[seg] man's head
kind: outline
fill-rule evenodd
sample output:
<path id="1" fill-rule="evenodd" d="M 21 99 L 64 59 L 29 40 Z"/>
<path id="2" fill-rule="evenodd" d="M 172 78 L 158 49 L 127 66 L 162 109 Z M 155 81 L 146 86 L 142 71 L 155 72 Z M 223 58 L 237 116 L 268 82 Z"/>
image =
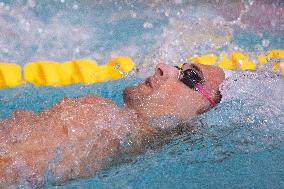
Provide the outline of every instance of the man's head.
<path id="1" fill-rule="evenodd" d="M 179 74 L 179 70 L 172 66 L 164 64 L 157 64 L 155 74 L 144 81 L 137 86 L 132 86 L 125 89 L 124 94 L 124 99 L 126 106 L 137 111 L 141 116 L 149 118 L 154 118 L 166 115 L 174 116 L 183 119 L 187 119 L 195 116 L 209 109 L 210 107 L 210 103 L 208 99 L 198 91 L 191 88 L 185 84 L 178 78 Z M 221 97 L 219 91 L 219 86 L 224 79 L 224 74 L 223 70 L 215 66 L 211 66 L 196 64 L 183 64 L 183 70 L 192 69 L 196 70 L 202 79 L 202 85 L 212 99 L 217 103 L 219 102 Z"/>

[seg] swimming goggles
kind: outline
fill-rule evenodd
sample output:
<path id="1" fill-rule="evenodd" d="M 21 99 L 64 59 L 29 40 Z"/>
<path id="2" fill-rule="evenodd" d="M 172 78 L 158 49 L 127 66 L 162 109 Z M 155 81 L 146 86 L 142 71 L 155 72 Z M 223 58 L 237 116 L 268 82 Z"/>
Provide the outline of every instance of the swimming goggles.
<path id="1" fill-rule="evenodd" d="M 179 71 L 178 79 L 190 88 L 194 90 L 198 91 L 209 101 L 211 106 L 213 107 L 216 106 L 216 102 L 212 99 L 208 92 L 207 92 L 203 86 L 203 83 L 202 74 L 199 68 L 193 64 L 190 66 L 193 67 L 185 70 L 184 71 L 182 67 L 175 66 Z"/>

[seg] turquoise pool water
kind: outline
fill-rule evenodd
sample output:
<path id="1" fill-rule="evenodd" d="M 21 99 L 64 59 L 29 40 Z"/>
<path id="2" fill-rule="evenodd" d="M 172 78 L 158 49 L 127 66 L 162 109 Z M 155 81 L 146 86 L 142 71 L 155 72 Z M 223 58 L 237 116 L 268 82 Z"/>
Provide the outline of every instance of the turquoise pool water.
<path id="1" fill-rule="evenodd" d="M 0 91 L 0 117 L 9 117 L 13 110 L 22 108 L 37 111 L 41 111 L 51 106 L 63 96 L 76 97 L 92 93 L 112 99 L 120 105 L 123 104 L 121 93 L 125 87 L 137 83 L 152 72 L 154 65 L 161 60 L 173 65 L 182 61 L 188 56 L 197 53 L 243 50 L 255 55 L 277 48 L 284 49 L 284 5 L 282 1 L 272 1 L 268 4 L 264 1 L 238 1 L 234 2 L 224 1 L 187 1 L 177 0 L 172 2 L 154 1 L 68 1 L 60 0 L 48 1 L 17 0 L 19 1 L 0 1 L 0 61 L 13 62 L 23 65 L 33 60 L 44 59 L 63 61 L 78 58 L 93 58 L 103 65 L 111 55 L 127 55 L 133 58 L 139 69 L 136 74 L 132 74 L 124 79 L 91 85 L 73 85 L 59 88 L 51 87 L 35 87 L 27 84 L 11 89 L 5 89 Z M 149 148 L 146 153 L 126 159 L 121 163 L 108 168 L 89 178 L 79 178 L 57 186 L 50 182 L 46 182 L 46 188 L 284 188 L 284 82 L 282 77 L 267 71 L 260 70 L 256 72 L 235 72 L 227 79 L 222 88 L 223 100 L 219 106 L 194 121 L 199 131 L 193 134 L 183 133 L 159 147 Z M 238 5 L 242 11 L 236 11 Z M 269 66 L 263 70 L 270 70 Z M 258 16 L 261 11 L 262 17 Z"/>

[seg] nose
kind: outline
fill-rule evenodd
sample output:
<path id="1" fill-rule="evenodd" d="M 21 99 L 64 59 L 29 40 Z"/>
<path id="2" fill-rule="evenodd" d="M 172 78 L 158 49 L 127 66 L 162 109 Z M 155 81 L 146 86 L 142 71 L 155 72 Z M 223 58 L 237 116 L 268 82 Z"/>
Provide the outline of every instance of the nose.
<path id="1" fill-rule="evenodd" d="M 160 77 L 159 78 L 164 80 L 170 78 L 168 77 L 173 77 L 177 76 L 178 72 L 178 70 L 172 66 L 167 64 L 161 63 L 160 63 L 156 65 L 155 74 L 156 77 Z"/>

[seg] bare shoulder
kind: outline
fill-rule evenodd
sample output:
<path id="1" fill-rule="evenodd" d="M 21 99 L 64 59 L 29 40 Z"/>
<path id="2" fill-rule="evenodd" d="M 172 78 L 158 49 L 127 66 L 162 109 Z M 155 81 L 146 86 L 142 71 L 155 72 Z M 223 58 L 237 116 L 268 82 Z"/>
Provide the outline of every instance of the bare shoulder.
<path id="1" fill-rule="evenodd" d="M 83 96 L 76 98 L 70 98 L 65 96 L 54 105 L 51 109 L 57 110 L 69 108 L 73 107 L 77 107 L 82 106 L 91 105 L 94 107 L 112 106 L 115 107 L 117 106 L 112 100 L 104 98 L 103 97 L 92 94 L 90 94 L 88 95 Z"/>
<path id="2" fill-rule="evenodd" d="M 16 110 L 11 118 L 3 120 L 0 119 L 0 126 L 5 129 L 0 130 L 0 144 L 5 151 L 10 152 L 0 157 L 0 166 L 1 170 L 6 170 L 0 176 L 0 182 L 8 184 L 16 182 L 22 176 L 10 174 L 9 169 L 10 165 L 17 161 L 21 161 L 27 170 L 32 170 L 24 177 L 33 182 L 34 175 L 38 175 L 41 179 L 45 170 L 51 171 L 58 176 L 59 181 L 74 177 L 91 175 L 106 164 L 107 158 L 113 156 L 118 149 L 121 141 L 129 132 L 130 128 L 134 126 L 126 110 L 116 105 L 113 101 L 94 95 L 89 95 L 74 99 L 66 97 L 63 98 L 48 110 L 38 113 L 22 110 Z M 19 167 L 12 172 L 15 173 L 23 169 Z M 92 169 L 88 168 L 90 163 L 93 163 Z M 6 179 L 11 177 L 11 182 Z M 60 156 L 57 155 L 60 150 Z"/>

